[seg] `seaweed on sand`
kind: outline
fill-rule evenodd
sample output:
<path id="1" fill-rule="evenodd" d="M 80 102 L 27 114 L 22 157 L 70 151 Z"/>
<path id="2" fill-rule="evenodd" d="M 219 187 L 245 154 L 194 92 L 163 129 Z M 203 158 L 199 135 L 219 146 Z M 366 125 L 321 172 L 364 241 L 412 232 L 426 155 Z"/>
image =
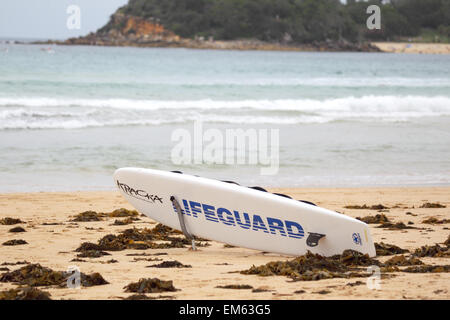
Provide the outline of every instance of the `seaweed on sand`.
<path id="1" fill-rule="evenodd" d="M 173 292 L 178 290 L 173 285 L 173 281 L 169 280 L 170 281 L 161 280 L 157 278 L 142 278 L 137 282 L 131 283 L 124 287 L 125 292 L 133 292 L 142 294 L 145 293 Z"/>
<path id="2" fill-rule="evenodd" d="M 2 274 L 0 278 L 0 282 L 12 282 L 33 287 L 40 286 L 50 286 L 54 285 L 62 287 L 67 285 L 67 279 L 73 274 L 69 272 L 57 271 L 44 267 L 39 264 L 30 264 L 13 271 Z M 87 287 L 106 284 L 109 283 L 98 273 L 93 273 L 89 275 L 80 272 L 81 281 L 81 285 Z"/>
<path id="3" fill-rule="evenodd" d="M 147 253 L 143 252 L 145 253 L 138 253 L 126 254 L 126 256 L 139 256 L 143 257 L 148 256 L 157 256 L 168 255 L 168 254 L 164 252 L 158 253 Z"/>
<path id="4" fill-rule="evenodd" d="M 50 295 L 51 297 L 51 294 L 33 287 L 24 287 L 22 288 L 12 289 L 4 291 L 0 291 L 0 300 L 51 300 Z"/>
<path id="5" fill-rule="evenodd" d="M 173 235 L 184 235 L 181 231 L 171 228 L 160 223 L 158 223 L 153 229 L 152 227 L 152 232 L 156 235 L 157 235 L 162 238 L 159 240 L 165 240 L 168 236 Z M 202 242 L 209 242 L 210 240 L 198 237 L 195 237 L 195 240 Z M 201 247 L 202 246 L 207 246 L 207 244 L 203 244 L 199 243 Z M 169 242 L 172 238 L 168 238 Z M 190 244 L 189 240 L 187 244 Z M 180 238 L 175 238 L 178 239 Z"/>
<path id="6" fill-rule="evenodd" d="M 393 223 L 389 222 L 385 222 L 387 223 L 382 223 L 382 224 L 376 227 L 377 228 L 386 228 L 390 230 L 395 230 L 412 229 L 416 229 L 418 228 L 406 225 L 402 222 Z"/>
<path id="7" fill-rule="evenodd" d="M 303 280 L 307 281 L 336 278 L 365 277 L 369 275 L 359 270 L 358 266 L 380 265 L 379 261 L 373 259 L 368 256 L 352 250 L 345 250 L 342 255 L 337 255 L 330 257 L 324 257 L 320 255 L 309 252 L 307 254 L 288 261 L 274 261 L 258 267 L 254 266 L 247 270 L 241 271 L 242 274 L 255 274 L 263 276 L 281 275 L 289 277 L 295 281 Z"/>
<path id="8" fill-rule="evenodd" d="M 101 257 L 106 255 L 110 255 L 110 254 L 104 251 L 100 250 L 84 250 L 86 251 L 81 251 L 81 253 L 76 256 L 79 258 L 96 258 Z"/>
<path id="9" fill-rule="evenodd" d="M 250 285 L 242 284 L 232 284 L 230 285 L 216 286 L 216 288 L 229 289 L 235 289 L 239 290 L 246 289 L 252 289 L 254 288 Z"/>
<path id="10" fill-rule="evenodd" d="M 63 272 L 57 272 L 45 267 L 43 267 L 39 264 L 30 264 L 13 271 L 3 274 L 0 278 L 0 282 L 14 282 L 18 283 L 22 285 L 35 286 L 41 286 L 58 285 L 65 280 Z"/>
<path id="11" fill-rule="evenodd" d="M 446 273 L 450 272 L 450 265 L 421 265 L 419 266 L 414 266 L 406 268 L 402 270 L 403 272 L 412 273 Z"/>
<path id="12" fill-rule="evenodd" d="M 110 217 L 136 217 L 140 214 L 135 210 L 130 210 L 123 208 L 119 208 L 121 209 L 117 209 L 109 213 L 105 214 L 106 215 Z"/>
<path id="13" fill-rule="evenodd" d="M 253 274 L 263 276 L 269 276 L 278 275 L 290 277 L 294 281 L 306 280 L 306 281 L 337 278 L 365 277 L 370 276 L 365 267 L 375 265 L 381 267 L 381 273 L 387 273 L 396 272 L 423 273 L 430 272 L 434 273 L 441 272 L 450 272 L 450 265 L 439 266 L 427 265 L 414 256 L 395 256 L 383 263 L 368 256 L 352 250 L 345 250 L 341 255 L 337 255 L 330 257 L 325 257 L 309 252 L 307 254 L 288 261 L 274 261 L 257 267 L 253 265 L 250 269 L 246 270 L 240 271 L 241 274 Z M 404 270 L 397 268 L 407 266 Z"/>
<path id="14" fill-rule="evenodd" d="M 146 267 L 163 268 L 190 268 L 193 266 L 189 265 L 185 265 L 178 261 L 174 260 L 175 261 L 165 261 L 161 263 L 153 265 L 148 266 Z"/>
<path id="15" fill-rule="evenodd" d="M 143 261 L 150 262 L 163 261 L 162 259 L 158 258 L 132 258 L 134 259 L 130 262 L 136 262 Z"/>
<path id="16" fill-rule="evenodd" d="M 100 214 L 94 211 L 84 211 L 86 212 L 82 212 L 76 215 L 74 219 L 70 220 L 73 222 L 85 222 L 98 221 L 102 221 L 102 214 Z"/>
<path id="17" fill-rule="evenodd" d="M 298 290 L 297 290 L 292 293 L 296 294 L 301 294 L 306 293 L 306 291 L 302 289 Z"/>
<path id="18" fill-rule="evenodd" d="M 391 244 L 387 244 L 382 242 L 378 243 L 375 243 L 376 253 L 377 256 L 386 256 L 398 254 L 408 253 L 409 251 L 407 250 Z"/>
<path id="19" fill-rule="evenodd" d="M 26 232 L 27 231 L 23 228 L 19 226 L 20 227 L 15 227 L 10 229 L 9 232 L 14 233 Z"/>
<path id="20" fill-rule="evenodd" d="M 385 214 L 376 214 L 375 216 L 371 216 L 359 217 L 355 218 L 357 219 L 364 222 L 368 224 L 372 224 L 389 223 L 390 221 Z"/>
<path id="21" fill-rule="evenodd" d="M 446 206 L 438 203 L 430 203 L 428 202 L 423 204 L 419 207 L 422 208 L 446 208 Z"/>
<path id="22" fill-rule="evenodd" d="M 114 225 L 126 225 L 131 224 L 135 221 L 140 219 L 137 218 L 129 217 L 128 218 L 120 220 L 121 219 L 116 219 L 113 224 Z"/>
<path id="23" fill-rule="evenodd" d="M 25 223 L 19 219 L 9 217 L 5 217 L 5 218 L 0 219 L 0 225 L 12 225 L 16 224 Z"/>
<path id="24" fill-rule="evenodd" d="M 84 242 L 74 251 L 80 252 L 94 250 L 101 250 L 101 247 L 97 244 L 92 243 L 88 242 Z"/>
<path id="25" fill-rule="evenodd" d="M 9 266 L 18 265 L 25 264 L 29 264 L 31 263 L 25 260 L 24 261 L 10 262 L 4 262 L 0 265 L 5 266 Z"/>
<path id="26" fill-rule="evenodd" d="M 252 289 L 252 293 L 256 293 L 269 292 L 274 291 L 268 288 L 270 287 L 264 286 L 262 286 L 257 288 Z M 301 293 L 299 292 L 293 292 L 296 293 Z"/>
<path id="27" fill-rule="evenodd" d="M 111 259 L 105 262 L 107 263 L 107 264 L 118 263 L 119 261 L 115 259 Z"/>
<path id="28" fill-rule="evenodd" d="M 98 241 L 98 244 L 101 250 L 112 251 L 119 251 L 127 249 L 147 249 L 151 248 L 156 244 L 151 241 L 157 240 L 154 236 L 149 229 L 143 229 L 141 230 L 133 228 L 134 229 L 127 229 L 122 232 L 118 235 L 109 234 L 105 236 Z"/>
<path id="29" fill-rule="evenodd" d="M 448 247 L 442 247 L 438 245 L 440 244 L 435 244 L 434 246 L 430 246 L 426 245 L 419 248 L 415 250 L 413 255 L 419 257 L 445 257 L 450 255 L 450 250 L 449 252 Z"/>
<path id="30" fill-rule="evenodd" d="M 346 286 L 348 286 L 352 287 L 362 285 L 367 283 L 357 280 L 359 281 L 347 283 Z"/>
<path id="31" fill-rule="evenodd" d="M 318 294 L 322 294 L 322 295 L 331 293 L 331 291 L 329 290 L 324 289 L 316 292 L 313 293 Z"/>
<path id="32" fill-rule="evenodd" d="M 19 239 L 12 239 L 14 240 L 9 240 L 4 242 L 4 243 L 1 244 L 5 246 L 10 246 L 21 245 L 28 244 L 25 240 Z"/>
<path id="33" fill-rule="evenodd" d="M 124 208 L 120 208 L 113 211 L 109 213 L 105 213 L 93 211 L 91 210 L 79 213 L 75 217 L 72 221 L 75 222 L 84 222 L 97 221 L 101 221 L 106 217 L 134 217 L 134 219 L 138 219 L 139 218 L 135 218 L 140 214 L 135 210 L 129 210 Z"/>
<path id="34" fill-rule="evenodd" d="M 387 207 L 381 204 L 369 206 L 368 207 L 365 203 L 363 206 L 357 205 L 350 205 L 344 206 L 344 208 L 349 209 L 354 209 L 363 210 L 361 209 L 370 210 L 382 210 L 389 209 L 389 207 Z"/>
<path id="35" fill-rule="evenodd" d="M 422 261 L 415 257 L 408 257 L 408 258 L 403 255 L 399 255 L 401 256 L 396 256 L 391 258 L 384 263 L 384 266 L 406 266 L 419 265 L 423 265 Z"/>
<path id="36" fill-rule="evenodd" d="M 81 285 L 85 287 L 89 287 L 94 286 L 109 284 L 101 275 L 100 273 L 96 272 L 89 275 L 88 275 L 81 273 Z"/>
<path id="37" fill-rule="evenodd" d="M 103 215 L 94 211 L 86 211 L 78 214 L 71 220 L 69 221 L 76 222 L 86 222 L 97 221 L 101 221 L 103 220 L 102 217 Z"/>
<path id="38" fill-rule="evenodd" d="M 444 243 L 448 248 L 450 245 L 450 234 L 447 239 Z"/>
<path id="39" fill-rule="evenodd" d="M 445 224 L 450 223 L 450 219 L 444 219 L 440 220 L 434 217 L 430 217 L 430 218 L 423 220 L 422 223 L 427 224 Z"/>
<path id="40" fill-rule="evenodd" d="M 109 234 L 100 239 L 97 244 L 86 242 L 81 245 L 76 251 L 94 250 L 113 251 L 119 251 L 127 249 L 136 249 L 140 250 L 151 249 L 182 248 L 192 243 L 188 240 L 177 236 L 171 236 L 174 234 L 178 234 L 178 232 L 172 229 L 159 224 L 151 229 L 146 228 L 142 229 L 133 228 L 131 229 L 126 229 L 117 235 Z M 210 244 L 199 242 L 195 244 L 200 247 L 205 246 Z M 157 243 L 154 241 L 166 241 L 163 243 Z"/>

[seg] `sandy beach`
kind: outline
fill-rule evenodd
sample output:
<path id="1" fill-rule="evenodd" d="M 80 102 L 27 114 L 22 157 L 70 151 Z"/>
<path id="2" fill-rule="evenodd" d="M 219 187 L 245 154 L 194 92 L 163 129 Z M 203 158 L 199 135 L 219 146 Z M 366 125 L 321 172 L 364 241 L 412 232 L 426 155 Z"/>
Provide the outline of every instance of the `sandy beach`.
<path id="1" fill-rule="evenodd" d="M 367 288 L 366 278 L 344 278 L 294 282 L 286 276 L 271 276 L 247 275 L 236 272 L 277 260 L 288 260 L 294 258 L 235 247 L 229 248 L 220 243 L 213 242 L 195 252 L 185 248 L 110 251 L 108 255 L 97 258 L 83 258 L 76 262 L 71 262 L 77 255 L 76 249 L 84 242 L 96 242 L 106 234 L 116 234 L 128 228 L 153 228 L 157 223 L 143 216 L 129 225 L 112 225 L 116 218 L 106 217 L 102 221 L 80 222 L 71 221 L 76 214 L 84 211 L 109 212 L 122 207 L 132 209 L 117 192 L 105 192 L 38 193 L 0 194 L 0 219 L 8 217 L 21 219 L 22 223 L 14 225 L 0 225 L 0 243 L 15 239 L 25 240 L 27 244 L 11 246 L 0 245 L 0 274 L 18 269 L 26 264 L 10 265 L 17 262 L 37 263 L 57 271 L 65 271 L 70 266 L 77 265 L 82 273 L 98 272 L 110 284 L 74 289 L 49 286 L 39 288 L 50 293 L 52 299 L 121 299 L 132 295 L 124 291 L 125 286 L 142 278 L 158 278 L 162 280 L 171 280 L 178 291 L 148 294 L 152 297 L 164 296 L 171 299 L 450 299 L 450 273 L 415 273 L 393 272 L 387 277 L 382 276 L 379 290 Z M 426 224 L 424 220 L 433 217 L 438 220 L 449 219 L 450 187 L 428 187 L 424 188 L 295 189 L 272 189 L 271 191 L 284 192 L 298 199 L 306 199 L 325 207 L 353 217 L 374 216 L 381 213 L 376 210 L 344 208 L 348 206 L 363 205 L 371 206 L 381 204 L 389 209 L 381 210 L 393 223 L 402 222 L 417 229 L 393 230 L 377 228 L 378 224 L 370 224 L 371 232 L 375 242 L 394 244 L 411 252 L 424 245 L 442 244 L 449 235 L 448 223 Z M 192 268 L 147 268 L 152 264 L 175 260 Z M 420 257 L 421 262 L 432 265 L 449 265 L 448 257 Z M 260 290 L 242 289 L 223 289 L 216 286 L 237 285 L 247 285 Z M 0 281 L 0 291 L 18 287 L 13 283 Z M 447 208 L 419 208 L 426 202 L 441 204 Z M 11 233 L 10 228 L 22 226 L 26 232 Z M 144 254 L 149 259 L 137 259 L 129 254 Z M 376 258 L 383 262 L 392 256 Z"/>
<path id="2" fill-rule="evenodd" d="M 374 42 L 371 44 L 379 49 L 384 52 L 395 53 L 403 53 L 426 54 L 450 54 L 450 44 L 432 43 L 420 43 L 398 42 Z"/>

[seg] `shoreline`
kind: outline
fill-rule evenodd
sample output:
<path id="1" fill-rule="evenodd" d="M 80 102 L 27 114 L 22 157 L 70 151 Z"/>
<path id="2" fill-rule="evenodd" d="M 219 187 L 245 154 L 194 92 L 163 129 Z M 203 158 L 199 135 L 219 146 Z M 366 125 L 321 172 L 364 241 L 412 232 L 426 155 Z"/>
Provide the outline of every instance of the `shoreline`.
<path id="1" fill-rule="evenodd" d="M 319 44 L 289 45 L 252 40 L 209 41 L 189 40 L 185 40 L 178 42 L 162 42 L 144 43 L 126 42 L 122 43 L 106 42 L 92 42 L 75 39 L 67 40 L 53 40 L 29 42 L 14 41 L 15 44 L 50 45 L 73 46 L 125 47 L 146 48 L 176 48 L 187 49 L 210 50 L 260 51 L 303 52 L 373 52 L 403 54 L 450 54 L 450 44 L 442 43 L 392 42 L 373 42 L 361 44 L 354 44 L 344 43 L 342 46 L 334 44 Z"/>
<path id="2" fill-rule="evenodd" d="M 413 190 L 449 188 L 450 191 L 450 184 L 419 184 L 415 185 L 372 185 L 350 186 L 343 186 L 339 185 L 334 187 L 332 186 L 276 186 L 264 185 L 262 187 L 268 190 L 279 190 L 272 192 L 287 191 L 298 193 L 299 191 L 314 192 L 332 192 L 338 190 L 348 192 L 364 190 L 377 192 L 380 191 L 393 190 L 397 191 L 402 190 Z M 51 190 L 39 190 L 17 191 L 0 191 L 0 196 L 13 195 L 25 195 L 48 194 L 76 194 L 80 193 L 85 194 L 103 192 L 109 193 L 117 191 L 117 187 L 113 185 L 110 187 L 100 187 L 93 189 L 85 188 L 81 189 Z M 218 180 L 220 179 L 208 178 L 214 180 Z M 242 185 L 243 187 L 247 187 L 246 185 Z"/>
<path id="3" fill-rule="evenodd" d="M 26 43 L 16 42 L 20 44 L 49 45 L 65 45 L 69 46 L 74 45 L 89 46 L 112 47 L 126 47 L 149 48 L 177 48 L 207 50 L 225 50 L 248 51 L 285 51 L 308 52 L 381 52 L 378 48 L 368 43 L 363 43 L 359 44 L 346 42 L 320 42 L 308 44 L 288 44 L 274 43 L 251 39 L 235 40 L 216 40 L 212 41 L 185 39 L 180 39 L 176 41 L 159 41 L 145 42 L 104 40 L 80 38 L 73 38 L 61 41 L 51 40 Z"/>
<path id="4" fill-rule="evenodd" d="M 263 188 L 273 190 L 279 190 L 273 192 L 289 191 L 297 193 L 300 191 L 304 191 L 308 193 L 315 192 L 333 192 L 338 190 L 345 192 L 358 192 L 361 190 L 365 190 L 373 192 L 392 190 L 395 191 L 403 190 L 407 191 L 411 190 L 415 190 L 448 188 L 450 191 L 450 184 L 410 184 L 408 185 L 367 185 L 347 186 L 343 185 L 333 186 L 290 186 L 264 185 Z M 91 189 L 87 187 L 80 187 L 80 189 L 42 190 L 10 191 L 0 190 L 0 196 L 15 195 L 26 195 L 49 194 L 59 195 L 66 194 L 79 194 L 77 193 L 85 194 L 102 192 L 109 193 L 117 192 L 117 186 L 113 185 L 109 187 L 99 187 Z M 218 180 L 220 179 L 208 178 L 214 180 Z M 243 187 L 247 187 L 246 185 L 242 185 Z"/>
<path id="5" fill-rule="evenodd" d="M 74 250 L 83 242 L 96 242 L 106 234 L 116 234 L 130 228 L 153 228 L 157 223 L 146 217 L 142 217 L 128 225 L 113 225 L 115 218 L 106 218 L 101 221 L 81 222 L 72 222 L 73 216 L 83 211 L 110 212 L 119 208 L 133 209 L 117 191 L 84 191 L 80 192 L 48 192 L 0 194 L 1 213 L 0 218 L 18 218 L 24 222 L 13 226 L 0 225 L 0 243 L 13 239 L 24 239 L 28 244 L 13 246 L 0 245 L 0 264 L 26 260 L 56 270 L 67 270 L 68 266 L 76 264 L 85 273 L 99 272 L 110 284 L 73 290 L 68 288 L 38 287 L 52 294 L 51 299 L 120 299 L 132 295 L 124 292 L 124 286 L 143 278 L 159 278 L 163 280 L 172 280 L 174 285 L 179 291 L 147 295 L 153 297 L 170 296 L 174 299 L 388 299 L 450 299 L 450 273 L 411 273 L 395 272 L 382 279 L 380 291 L 367 288 L 365 278 L 341 278 L 294 282 L 283 276 L 262 277 L 255 275 L 245 275 L 235 272 L 278 260 L 290 260 L 294 257 L 267 253 L 238 247 L 228 248 L 222 243 L 212 241 L 211 245 L 194 252 L 184 248 L 108 251 L 109 255 L 97 258 L 84 258 L 77 262 L 70 262 L 78 254 Z M 373 224 L 368 225 L 374 241 L 393 244 L 412 252 L 421 246 L 444 242 L 449 235 L 449 224 L 425 224 L 421 221 L 430 218 L 449 219 L 450 187 L 398 187 L 394 188 L 268 188 L 272 192 L 282 192 L 293 197 L 314 202 L 318 205 L 352 217 L 375 216 L 379 211 L 366 209 L 362 210 L 344 208 L 350 205 L 370 206 L 381 204 L 389 208 L 380 211 L 393 222 L 411 223 L 418 229 L 398 230 L 381 229 Z M 166 253 L 156 257 L 166 262 L 176 260 L 192 268 L 159 269 L 147 267 L 157 262 L 138 261 L 126 254 L 144 254 L 150 255 Z M 265 289 L 257 293 L 251 290 L 221 289 L 216 286 L 243 284 Z M 426 264 L 439 265 L 448 265 L 448 257 L 425 257 L 420 259 Z M 420 208 L 425 202 L 440 203 L 447 208 Z M 18 287 L 14 283 L 0 283 L 0 291 Z M 22 226 L 27 231 L 22 233 L 9 233 L 9 228 Z M 7 266 L 11 272 L 24 265 Z M 376 258 L 383 262 L 392 256 Z M 357 280 L 363 284 L 353 286 Z M 116 263 L 107 263 L 113 259 Z M 319 294 L 324 289 L 327 293 Z"/>
<path id="6" fill-rule="evenodd" d="M 418 54 L 450 54 L 450 44 L 436 43 L 426 43 L 404 42 L 372 42 L 372 44 L 378 48 L 383 52 L 390 53 L 395 53 Z"/>

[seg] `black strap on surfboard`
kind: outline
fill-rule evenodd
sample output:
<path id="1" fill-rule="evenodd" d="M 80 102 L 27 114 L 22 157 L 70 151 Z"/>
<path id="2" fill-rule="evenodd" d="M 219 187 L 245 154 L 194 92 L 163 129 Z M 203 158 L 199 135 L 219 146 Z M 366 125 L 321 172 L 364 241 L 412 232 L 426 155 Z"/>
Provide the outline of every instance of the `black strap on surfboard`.
<path id="1" fill-rule="evenodd" d="M 249 188 L 254 189 L 259 191 L 268 192 L 267 190 L 261 187 L 257 186 L 249 187 Z M 239 183 L 233 181 L 225 180 L 221 180 L 221 182 L 223 182 L 233 184 L 240 186 Z M 287 198 L 291 199 L 293 198 L 289 196 L 284 194 L 278 193 L 274 193 L 272 194 Z M 317 206 L 317 205 L 309 201 L 303 200 L 297 200 L 299 201 L 313 206 Z M 172 173 L 183 174 L 183 172 L 179 171 L 171 171 Z M 199 176 L 195 175 L 193 176 L 197 177 Z"/>
<path id="2" fill-rule="evenodd" d="M 306 241 L 307 245 L 311 247 L 314 247 L 318 245 L 320 239 L 326 236 L 325 234 L 315 233 L 310 232 L 308 237 Z"/>
<path id="3" fill-rule="evenodd" d="M 171 196 L 170 199 L 176 209 L 180 224 L 182 231 L 186 238 L 191 241 L 192 250 L 194 251 L 196 250 L 195 241 L 194 237 L 188 232 L 186 227 L 182 211 L 181 207 L 175 196 Z"/>

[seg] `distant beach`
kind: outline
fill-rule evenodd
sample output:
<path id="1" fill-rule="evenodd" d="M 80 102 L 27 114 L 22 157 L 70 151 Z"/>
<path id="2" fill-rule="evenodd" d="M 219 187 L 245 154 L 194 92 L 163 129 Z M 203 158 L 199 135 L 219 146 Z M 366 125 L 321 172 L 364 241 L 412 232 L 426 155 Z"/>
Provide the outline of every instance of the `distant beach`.
<path id="1" fill-rule="evenodd" d="M 436 43 L 425 43 L 403 42 L 374 42 L 371 44 L 379 49 L 383 52 L 396 53 L 402 53 L 425 54 L 450 54 L 450 44 Z"/>
<path id="2" fill-rule="evenodd" d="M 194 49 L 217 50 L 268 51 L 286 51 L 309 52 L 374 52 L 397 53 L 428 54 L 450 54 L 450 44 L 446 43 L 395 42 L 366 42 L 362 44 L 353 44 L 346 42 L 318 42 L 310 44 L 289 44 L 273 43 L 250 39 L 248 40 L 210 41 L 201 40 L 181 39 L 175 42 L 158 42 L 142 44 L 133 42 L 116 43 L 112 42 L 97 40 L 92 40 L 84 39 L 70 39 L 63 41 L 44 40 L 34 41 L 16 41 L 23 44 L 32 43 L 38 45 L 76 45 L 99 46 L 141 47 L 142 48 L 181 48 Z"/>

